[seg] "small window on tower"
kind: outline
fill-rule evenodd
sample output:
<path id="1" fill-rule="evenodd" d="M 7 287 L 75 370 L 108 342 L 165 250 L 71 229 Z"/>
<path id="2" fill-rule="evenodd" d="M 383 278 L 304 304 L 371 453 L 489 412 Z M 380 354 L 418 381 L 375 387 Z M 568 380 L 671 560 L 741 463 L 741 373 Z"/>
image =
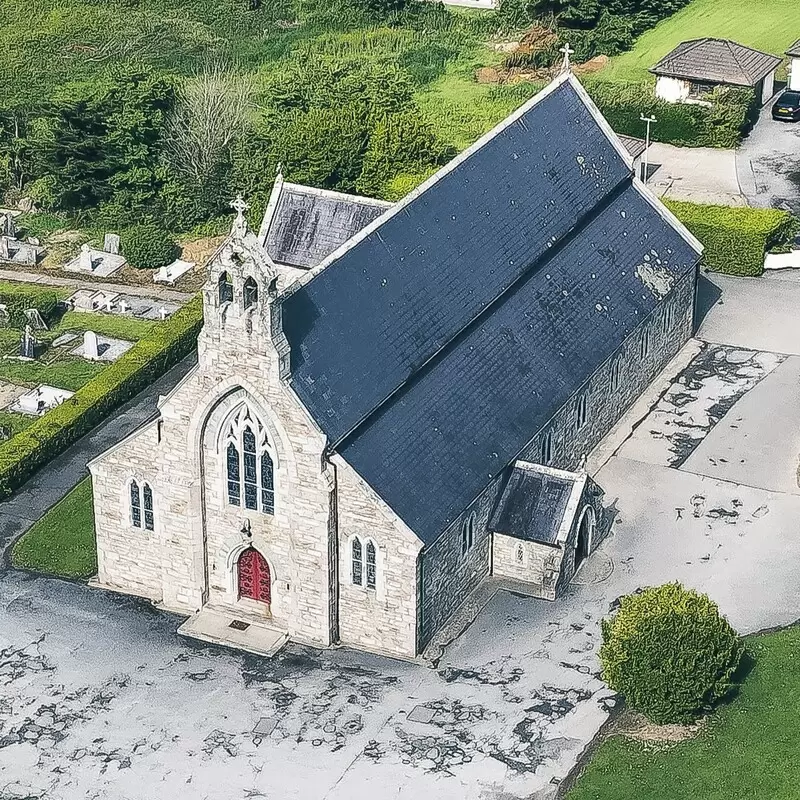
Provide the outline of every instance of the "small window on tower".
<path id="1" fill-rule="evenodd" d="M 218 283 L 219 305 L 233 301 L 233 285 L 229 273 L 225 272 L 222 272 L 219 277 Z"/>
<path id="2" fill-rule="evenodd" d="M 552 431 L 548 431 L 544 436 L 541 443 L 540 452 L 540 464 L 544 466 L 549 466 L 552 456 L 552 448 L 553 436 Z"/>
<path id="3" fill-rule="evenodd" d="M 244 308 L 247 309 L 256 304 L 258 300 L 258 287 L 254 279 L 248 276 L 244 284 L 243 298 L 244 302 Z"/>

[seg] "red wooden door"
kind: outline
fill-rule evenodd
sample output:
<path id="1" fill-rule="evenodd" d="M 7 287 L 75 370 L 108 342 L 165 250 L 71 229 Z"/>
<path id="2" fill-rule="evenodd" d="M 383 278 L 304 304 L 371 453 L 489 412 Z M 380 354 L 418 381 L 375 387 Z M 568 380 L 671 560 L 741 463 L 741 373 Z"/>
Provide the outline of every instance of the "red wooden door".
<path id="1" fill-rule="evenodd" d="M 270 603 L 270 572 L 268 564 L 261 554 L 253 548 L 248 548 L 240 555 L 238 563 L 238 582 L 239 596 L 256 600 L 268 604 Z"/>

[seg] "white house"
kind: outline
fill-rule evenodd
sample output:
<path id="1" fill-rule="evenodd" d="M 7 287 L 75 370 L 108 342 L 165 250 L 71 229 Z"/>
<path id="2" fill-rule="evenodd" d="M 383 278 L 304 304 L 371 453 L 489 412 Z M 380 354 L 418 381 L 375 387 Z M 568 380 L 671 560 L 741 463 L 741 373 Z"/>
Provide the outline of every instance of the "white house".
<path id="1" fill-rule="evenodd" d="M 709 94 L 719 86 L 754 88 L 759 104 L 764 105 L 774 94 L 775 73 L 781 62 L 781 58 L 723 39 L 704 38 L 681 43 L 649 70 L 657 76 L 656 97 L 671 103 L 707 103 Z"/>
<path id="2" fill-rule="evenodd" d="M 789 69 L 788 88 L 792 90 L 800 91 L 800 38 L 786 51 L 786 55 L 790 58 Z"/>

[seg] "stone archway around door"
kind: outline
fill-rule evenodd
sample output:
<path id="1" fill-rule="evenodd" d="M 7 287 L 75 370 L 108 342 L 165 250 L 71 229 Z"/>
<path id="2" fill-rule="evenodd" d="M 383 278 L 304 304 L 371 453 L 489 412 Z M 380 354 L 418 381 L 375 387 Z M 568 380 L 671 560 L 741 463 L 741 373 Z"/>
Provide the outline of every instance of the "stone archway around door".
<path id="1" fill-rule="evenodd" d="M 583 564 L 588 556 L 591 549 L 591 544 L 594 526 L 594 512 L 592 508 L 588 506 L 583 511 L 579 523 L 575 546 L 575 564 L 574 571 L 577 572 Z"/>
<path id="2" fill-rule="evenodd" d="M 252 546 L 242 551 L 237 561 L 236 567 L 237 573 L 238 599 L 247 599 L 262 603 L 269 607 L 271 600 L 271 575 L 268 563 L 264 557 Z"/>

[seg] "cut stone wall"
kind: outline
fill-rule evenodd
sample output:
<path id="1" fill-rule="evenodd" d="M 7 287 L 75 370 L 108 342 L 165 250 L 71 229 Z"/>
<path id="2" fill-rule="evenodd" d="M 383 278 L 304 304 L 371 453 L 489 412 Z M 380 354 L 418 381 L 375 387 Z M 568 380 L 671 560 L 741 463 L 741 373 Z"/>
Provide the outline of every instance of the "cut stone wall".
<path id="1" fill-rule="evenodd" d="M 417 654 L 417 582 L 418 558 L 422 545 L 420 541 L 341 457 L 333 456 L 338 491 L 339 579 L 339 637 L 342 644 L 372 651 L 412 658 Z M 365 560 L 367 540 L 371 540 L 376 545 L 376 588 L 372 589 L 352 583 L 352 542 L 355 535 L 361 539 Z"/>
<path id="2" fill-rule="evenodd" d="M 503 534 L 494 533 L 493 538 L 493 574 L 499 576 L 529 583 L 532 596 L 544 599 L 554 599 L 554 580 L 551 588 L 544 588 L 552 583 L 545 577 L 559 572 L 565 551 L 560 547 L 522 540 Z"/>

